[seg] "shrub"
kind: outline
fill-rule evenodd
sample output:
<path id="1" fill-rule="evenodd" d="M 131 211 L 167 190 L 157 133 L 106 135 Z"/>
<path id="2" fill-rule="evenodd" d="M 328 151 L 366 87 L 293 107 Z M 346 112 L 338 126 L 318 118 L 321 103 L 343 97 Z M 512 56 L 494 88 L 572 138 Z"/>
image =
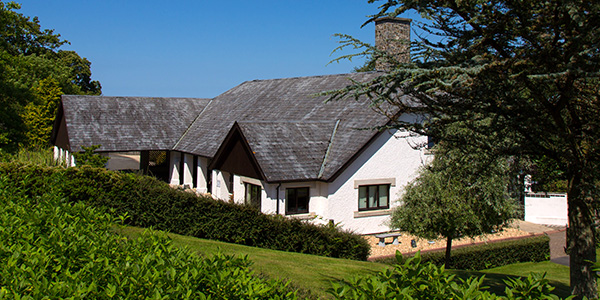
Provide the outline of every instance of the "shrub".
<path id="1" fill-rule="evenodd" d="M 282 299 L 296 299 L 296 294 L 285 282 L 261 279 L 248 269 L 250 263 L 246 258 L 218 255 L 208 258 L 201 258 L 187 249 L 175 247 L 166 235 L 149 232 L 134 240 L 128 240 L 109 231 L 116 218 L 97 209 L 81 203 L 68 203 L 56 185 L 47 185 L 47 190 L 34 197 L 23 187 L 40 181 L 31 177 L 23 178 L 22 182 L 14 182 L 4 173 L 0 173 L 0 299 L 131 299 Z M 64 174 L 56 172 L 49 175 L 51 181 L 64 179 Z"/>
<path id="2" fill-rule="evenodd" d="M 548 260 L 550 256 L 549 239 L 546 235 L 532 237 L 491 243 L 453 249 L 448 268 L 470 270 L 481 270 L 521 262 L 536 262 Z M 439 266 L 445 264 L 445 253 L 441 251 L 427 252 L 421 254 L 423 261 L 431 262 Z M 395 259 L 381 259 L 378 262 L 395 264 Z"/>
<path id="3" fill-rule="evenodd" d="M 560 299 L 555 295 L 551 294 L 553 288 L 545 278 L 545 274 L 533 274 L 524 280 L 517 278 L 506 280 L 505 297 L 499 296 L 484 290 L 488 287 L 482 287 L 484 277 L 471 277 L 465 280 L 457 277 L 446 272 L 443 266 L 439 267 L 431 262 L 424 262 L 419 252 L 415 256 L 404 261 L 401 255 L 397 252 L 395 265 L 393 269 L 388 269 L 373 276 L 356 277 L 345 282 L 333 283 L 328 292 L 336 299 L 478 299 L 482 300 L 495 299 Z"/>
<path id="4" fill-rule="evenodd" d="M 37 182 L 28 188 L 30 196 L 44 192 L 46 184 L 54 184 L 60 186 L 66 197 L 72 201 L 82 201 L 90 205 L 111 208 L 117 216 L 127 214 L 129 218 L 127 224 L 164 230 L 179 234 L 271 249 L 350 259 L 364 260 L 368 257 L 370 248 L 366 240 L 361 236 L 326 226 L 315 225 L 280 216 L 263 214 L 251 207 L 214 200 L 208 197 L 199 197 L 191 193 L 174 189 L 152 177 L 129 173 L 120 173 L 97 168 L 85 167 L 63 169 L 57 168 L 46 168 L 13 164 L 0 164 L 0 173 L 8 173 L 15 182 L 31 177 Z M 53 173 L 63 174 L 62 182 L 45 183 L 46 178 Z"/>

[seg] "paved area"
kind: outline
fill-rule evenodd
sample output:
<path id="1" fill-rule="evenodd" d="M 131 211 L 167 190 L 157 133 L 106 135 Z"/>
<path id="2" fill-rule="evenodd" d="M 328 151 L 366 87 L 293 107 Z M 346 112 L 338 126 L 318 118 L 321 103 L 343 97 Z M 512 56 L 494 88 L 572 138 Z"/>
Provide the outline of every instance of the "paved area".
<path id="1" fill-rule="evenodd" d="M 566 228 L 563 226 L 546 226 L 518 220 L 512 225 L 524 231 L 536 234 L 543 233 L 547 234 L 550 238 L 550 251 L 551 261 L 562 265 L 569 266 L 569 257 L 564 250 L 566 246 Z"/>

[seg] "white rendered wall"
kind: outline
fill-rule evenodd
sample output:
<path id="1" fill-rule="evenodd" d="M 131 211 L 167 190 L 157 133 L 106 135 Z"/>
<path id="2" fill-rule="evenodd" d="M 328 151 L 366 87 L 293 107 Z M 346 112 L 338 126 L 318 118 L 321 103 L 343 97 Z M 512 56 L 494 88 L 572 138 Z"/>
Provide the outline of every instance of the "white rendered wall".
<path id="1" fill-rule="evenodd" d="M 198 157 L 198 165 L 196 166 L 198 175 L 197 177 L 196 188 L 198 192 L 203 193 L 208 193 L 207 187 L 208 165 L 208 159 L 203 157 Z"/>
<path id="2" fill-rule="evenodd" d="M 417 146 L 425 145 L 427 141 L 426 137 L 412 135 L 407 132 L 394 131 L 382 132 L 342 173 L 334 182 L 330 183 L 317 181 L 270 184 L 260 180 L 241 176 L 234 176 L 234 202 L 244 204 L 245 190 L 244 182 L 262 186 L 262 194 L 261 211 L 265 213 L 277 213 L 277 205 L 279 201 L 279 214 L 284 215 L 286 210 L 285 197 L 287 188 L 309 187 L 310 196 L 308 213 L 291 215 L 293 217 L 312 220 L 316 223 L 326 223 L 332 221 L 339 224 L 344 228 L 363 234 L 383 232 L 391 230 L 386 223 L 389 218 L 390 210 L 358 211 L 358 185 L 363 184 L 384 183 L 390 183 L 390 208 L 396 206 L 405 185 L 416 177 L 418 169 L 433 158 L 427 149 Z M 229 175 L 223 175 L 219 170 L 213 170 L 213 195 L 218 198 L 227 199 L 226 179 Z M 277 201 L 277 189 L 279 185 L 279 200 Z"/>
<path id="3" fill-rule="evenodd" d="M 234 202 L 242 204 L 245 199 L 245 183 L 261 186 L 261 211 L 264 213 L 285 215 L 286 210 L 285 201 L 286 189 L 291 188 L 308 187 L 310 196 L 309 205 L 309 212 L 305 214 L 296 214 L 292 216 L 307 219 L 318 219 L 317 221 L 327 222 L 329 220 L 324 220 L 322 216 L 327 207 L 327 183 L 311 181 L 309 182 L 299 182 L 276 184 L 270 184 L 257 179 L 236 175 L 234 178 Z M 279 199 L 277 193 L 279 187 Z"/>
<path id="4" fill-rule="evenodd" d="M 60 148 L 56 146 L 54 146 L 53 153 L 54 158 L 58 161 L 65 164 L 67 167 L 71 167 L 76 165 L 75 158 L 68 150 Z"/>
<path id="5" fill-rule="evenodd" d="M 183 183 L 180 184 L 184 185 L 188 185 L 191 188 L 193 185 L 193 175 L 192 171 L 195 166 L 194 165 L 194 156 L 190 154 L 184 154 L 183 156 L 184 160 L 183 173 L 184 171 Z"/>
<path id="6" fill-rule="evenodd" d="M 170 153 L 170 178 L 169 183 L 173 185 L 179 185 L 180 183 L 179 179 L 180 179 L 179 173 L 181 154 L 180 152 L 172 151 Z"/>
<path id="7" fill-rule="evenodd" d="M 343 228 L 362 234 L 383 232 L 391 230 L 387 224 L 391 210 L 358 211 L 358 185 L 391 183 L 389 199 L 391 208 L 396 207 L 406 184 L 415 178 L 420 167 L 430 161 L 433 157 L 428 150 L 421 146 L 426 144 L 427 137 L 414 135 L 408 132 L 394 131 L 389 130 L 381 133 L 365 151 L 359 155 L 357 159 L 333 182 L 329 184 L 329 199 L 327 208 L 322 214 L 324 218 L 331 219 L 336 223 L 340 223 Z"/>
<path id="8" fill-rule="evenodd" d="M 557 225 L 564 226 L 568 225 L 568 215 L 567 194 L 551 194 L 539 193 L 537 194 L 526 194 L 525 199 L 525 221 L 538 224 L 551 225 Z"/>
<path id="9" fill-rule="evenodd" d="M 212 191 L 211 193 L 215 198 L 227 201 L 231 200 L 230 199 L 230 192 L 228 189 L 229 177 L 230 177 L 228 172 L 217 170 L 213 170 L 212 177 Z M 234 193 L 234 200 L 236 195 Z M 234 184 L 234 190 L 235 188 L 235 182 Z M 235 175 L 234 178 L 235 181 Z"/>

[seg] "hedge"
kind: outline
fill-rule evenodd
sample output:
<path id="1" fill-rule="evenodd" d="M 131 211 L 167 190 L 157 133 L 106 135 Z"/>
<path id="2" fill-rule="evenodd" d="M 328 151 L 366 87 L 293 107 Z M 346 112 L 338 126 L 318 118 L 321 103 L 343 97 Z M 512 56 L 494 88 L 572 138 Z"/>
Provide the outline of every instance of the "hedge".
<path id="1" fill-rule="evenodd" d="M 59 185 L 69 201 L 82 201 L 88 205 L 111 208 L 115 216 L 127 215 L 126 224 L 143 227 L 150 227 L 179 234 L 271 249 L 366 261 L 370 251 L 367 241 L 359 235 L 327 226 L 317 225 L 281 216 L 264 214 L 249 206 L 229 203 L 175 189 L 152 177 L 129 173 L 114 172 L 99 168 L 84 167 L 70 168 L 55 168 L 8 163 L 0 165 L 0 173 L 8 174 L 13 182 L 22 182 L 26 177 L 29 184 L 27 192 L 33 196 L 41 194 L 51 185 Z M 47 178 L 56 178 L 55 173 L 60 175 L 60 181 L 47 182 Z"/>
<path id="2" fill-rule="evenodd" d="M 450 263 L 446 268 L 470 270 L 481 270 L 521 262 L 536 262 L 548 260 L 550 256 L 549 237 L 544 235 L 525 238 L 496 242 L 452 249 Z M 437 265 L 441 265 L 445 264 L 445 251 L 433 251 L 431 252 L 422 252 L 421 257 L 424 262 L 431 262 Z M 396 258 L 387 258 L 376 261 L 392 264 L 396 263 Z"/>
<path id="3" fill-rule="evenodd" d="M 262 278 L 249 269 L 250 261 L 245 257 L 238 258 L 221 254 L 210 257 L 200 257 L 187 248 L 176 247 L 166 235 L 155 232 L 147 232 L 138 238 L 131 240 L 113 233 L 111 229 L 115 224 L 115 217 L 82 202 L 70 203 L 54 183 L 61 180 L 62 174 L 44 172 L 48 177 L 22 177 L 19 182 L 12 182 L 5 173 L 0 173 L 0 299 L 208 299 L 297 299 L 297 293 L 286 282 Z M 50 183 L 43 186 L 47 191 L 31 197 L 29 186 L 40 192 L 35 183 Z"/>

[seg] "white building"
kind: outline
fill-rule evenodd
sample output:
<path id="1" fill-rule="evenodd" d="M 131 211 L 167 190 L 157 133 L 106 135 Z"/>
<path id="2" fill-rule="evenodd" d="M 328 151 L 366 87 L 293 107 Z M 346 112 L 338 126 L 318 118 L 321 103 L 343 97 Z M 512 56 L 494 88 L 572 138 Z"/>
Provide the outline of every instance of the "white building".
<path id="1" fill-rule="evenodd" d="M 90 96 L 63 96 L 53 131 L 53 142 L 58 156 L 80 150 L 82 146 L 102 145 L 97 151 L 111 155 L 124 152 L 139 153 L 140 169 L 157 175 L 172 184 L 187 186 L 220 199 L 253 205 L 266 213 L 279 214 L 322 222 L 340 223 L 342 227 L 362 234 L 388 231 L 387 223 L 391 209 L 407 184 L 428 158 L 427 138 L 404 132 L 372 129 L 387 125 L 390 119 L 371 108 L 369 99 L 352 99 L 324 103 L 326 96 L 316 96 L 321 92 L 341 89 L 355 82 L 366 82 L 380 76 L 381 71 L 346 74 L 248 81 L 212 99 L 151 98 Z M 376 27 L 379 32 L 395 28 L 408 35 L 410 19 L 387 19 Z M 395 113 L 394 107 L 386 107 L 389 113 Z"/>

